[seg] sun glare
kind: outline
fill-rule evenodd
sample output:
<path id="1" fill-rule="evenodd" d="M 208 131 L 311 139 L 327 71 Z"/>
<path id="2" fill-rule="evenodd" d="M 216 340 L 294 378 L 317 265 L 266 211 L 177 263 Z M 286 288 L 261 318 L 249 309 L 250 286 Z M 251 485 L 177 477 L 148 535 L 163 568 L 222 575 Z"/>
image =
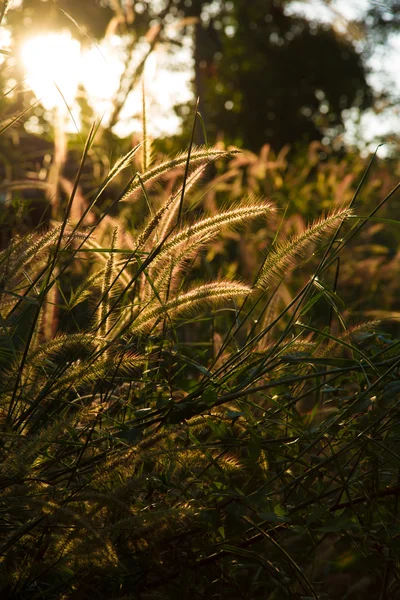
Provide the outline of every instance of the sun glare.
<path id="1" fill-rule="evenodd" d="M 88 95 L 89 100 L 93 108 L 98 116 L 104 117 L 106 122 L 108 113 L 111 113 L 112 106 L 112 102 L 118 91 L 121 77 L 124 71 L 123 40 L 117 36 L 110 36 L 101 42 L 99 46 L 93 46 L 82 54 L 81 73 L 81 81 Z"/>
<path id="2" fill-rule="evenodd" d="M 22 49 L 22 58 L 27 74 L 27 82 L 44 106 L 49 109 L 57 107 L 68 110 L 66 105 L 71 104 L 75 98 L 80 77 L 80 55 L 81 51 L 79 42 L 73 39 L 69 33 L 64 32 L 60 34 L 49 34 L 35 37 L 26 41 Z"/>
<path id="3" fill-rule="evenodd" d="M 21 54 L 27 77 L 27 83 L 47 110 L 56 110 L 58 115 L 63 115 L 66 131 L 76 132 L 76 127 L 80 125 L 79 107 L 76 98 L 79 84 L 83 86 L 87 94 L 88 101 L 97 117 L 101 118 L 106 128 L 116 99 L 124 96 L 124 87 L 120 90 L 120 83 L 124 73 L 133 74 L 147 52 L 148 44 L 141 41 L 137 43 L 137 52 L 128 60 L 130 41 L 121 36 L 108 36 L 100 44 L 86 49 L 66 31 L 61 33 L 50 33 L 28 39 L 22 47 Z M 191 100 L 190 79 L 190 71 L 187 67 L 190 62 L 190 51 L 181 56 L 169 54 L 169 61 L 166 53 L 157 49 L 146 59 L 145 76 L 148 111 L 148 127 L 150 135 L 171 135 L 179 129 L 180 123 L 173 109 L 177 99 L 184 102 Z M 118 135 L 124 137 L 140 130 L 142 105 L 140 84 L 129 92 L 119 119 L 112 130 Z M 171 61 L 176 65 L 184 65 L 179 70 L 171 70 Z M 73 122 L 69 115 L 70 110 L 74 116 Z"/>

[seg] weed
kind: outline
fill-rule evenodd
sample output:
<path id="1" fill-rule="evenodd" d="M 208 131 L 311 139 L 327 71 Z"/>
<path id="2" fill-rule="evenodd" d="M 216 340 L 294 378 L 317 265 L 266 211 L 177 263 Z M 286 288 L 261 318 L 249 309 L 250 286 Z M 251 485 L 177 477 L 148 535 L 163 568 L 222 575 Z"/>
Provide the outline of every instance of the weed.
<path id="1" fill-rule="evenodd" d="M 204 254 L 227 231 L 272 218 L 276 208 L 271 201 L 244 193 L 241 199 L 209 214 L 194 196 L 207 163 L 232 157 L 237 151 L 191 147 L 187 153 L 152 165 L 150 144 L 143 146 L 143 173 L 136 173 L 113 205 L 145 199 L 150 214 L 138 229 L 128 231 L 108 209 L 94 211 L 101 193 L 133 159 L 139 146 L 117 161 L 84 211 L 93 215 L 91 227 L 83 227 L 84 213 L 76 223 L 69 220 L 82 171 L 96 133 L 92 128 L 62 221 L 13 241 L 0 255 L 1 301 L 0 371 L 1 473 L 1 590 L 4 598 L 179 598 L 183 592 L 196 598 L 355 598 L 362 585 L 373 597 L 398 598 L 399 392 L 399 343 L 382 334 L 377 321 L 349 324 L 336 288 L 334 268 L 348 241 L 370 217 L 356 217 L 357 204 L 329 213 L 286 240 L 274 240 L 252 280 L 245 282 L 229 275 L 230 262 L 214 278 L 198 277 Z M 162 199 L 154 186 L 173 171 L 177 178 L 171 195 Z M 302 268 L 296 279 L 290 273 L 301 260 Z M 288 296 L 289 281 L 295 292 Z"/>

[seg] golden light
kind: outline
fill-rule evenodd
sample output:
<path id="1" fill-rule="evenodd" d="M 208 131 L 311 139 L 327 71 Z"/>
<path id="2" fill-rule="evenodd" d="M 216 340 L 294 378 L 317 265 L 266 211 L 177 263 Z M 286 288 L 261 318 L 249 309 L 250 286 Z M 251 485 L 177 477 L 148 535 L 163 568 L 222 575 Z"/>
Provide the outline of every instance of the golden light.
<path id="1" fill-rule="evenodd" d="M 82 53 L 81 72 L 81 81 L 88 95 L 88 99 L 98 117 L 105 117 L 105 122 L 107 122 L 107 115 L 111 112 L 113 100 L 117 94 L 120 84 L 120 80 L 125 68 L 123 52 L 124 52 L 124 42 L 120 37 L 113 35 L 103 40 L 99 45 L 94 46 Z"/>
<path id="2" fill-rule="evenodd" d="M 57 108 L 68 110 L 66 104 L 70 105 L 75 99 L 80 78 L 80 65 L 81 51 L 79 42 L 71 37 L 68 31 L 60 34 L 51 33 L 28 39 L 24 44 L 21 52 L 23 61 L 27 74 L 27 82 L 37 97 L 41 99 L 42 104 L 48 109 Z"/>
<path id="3" fill-rule="evenodd" d="M 61 33 L 49 33 L 27 39 L 22 48 L 21 55 L 27 77 L 27 83 L 45 108 L 54 112 L 58 126 L 62 125 L 66 132 L 75 132 L 80 126 L 79 106 L 76 100 L 79 85 L 83 86 L 87 94 L 87 99 L 97 117 L 102 119 L 103 126 L 107 127 L 117 96 L 121 94 L 120 83 L 126 73 L 133 75 L 148 50 L 148 43 L 139 41 L 134 56 L 129 56 L 131 40 L 123 36 L 111 35 L 90 48 L 84 48 L 76 41 L 67 30 Z M 175 133 L 179 128 L 179 119 L 172 109 L 177 99 L 184 102 L 191 100 L 190 69 L 175 71 L 171 70 L 171 56 L 157 49 L 147 58 L 144 75 L 146 86 L 149 134 L 154 136 Z M 137 85 L 134 89 L 130 90 L 118 120 L 112 129 L 117 136 L 124 137 L 141 129 L 141 113 L 142 107 L 141 86 Z M 187 66 L 191 55 L 187 52 L 181 58 L 174 54 L 173 62 Z M 122 89 L 122 98 L 124 94 L 125 82 Z M 70 111 L 74 115 L 72 120 L 69 115 Z"/>
<path id="4" fill-rule="evenodd" d="M 152 54 L 150 54 L 146 60 L 144 71 L 144 76 L 146 83 L 150 82 L 153 84 L 157 76 L 157 52 L 154 51 Z"/>

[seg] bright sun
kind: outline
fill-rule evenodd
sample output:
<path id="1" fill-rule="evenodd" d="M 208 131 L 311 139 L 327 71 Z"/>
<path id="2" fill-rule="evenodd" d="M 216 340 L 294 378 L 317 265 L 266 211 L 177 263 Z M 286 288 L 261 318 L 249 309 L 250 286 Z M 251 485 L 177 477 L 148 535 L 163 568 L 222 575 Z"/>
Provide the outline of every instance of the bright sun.
<path id="1" fill-rule="evenodd" d="M 100 44 L 89 49 L 82 48 L 79 42 L 73 38 L 68 31 L 60 33 L 50 33 L 28 39 L 22 47 L 21 56 L 27 75 L 27 82 L 46 109 L 57 109 L 58 113 L 64 114 L 67 122 L 69 110 L 74 114 L 74 123 L 79 124 L 79 110 L 76 100 L 79 83 L 85 88 L 89 102 L 97 116 L 103 119 L 103 124 L 107 126 L 108 117 L 112 113 L 113 103 L 118 91 L 121 77 L 126 68 L 126 40 L 118 36 L 110 36 L 104 40 Z M 172 72 L 162 53 L 157 53 L 161 60 L 159 65 L 154 53 L 150 55 L 146 70 L 146 89 L 148 97 L 148 111 L 150 134 L 155 135 L 175 133 L 179 126 L 179 120 L 172 109 L 178 98 L 185 102 L 191 99 L 190 83 L 191 71 L 187 69 L 189 52 L 180 57 L 171 58 L 175 64 L 180 62 L 186 66 L 186 70 Z M 140 86 L 130 94 L 122 112 L 120 121 L 115 128 L 115 133 L 124 137 L 134 131 L 140 130 L 140 115 L 141 109 Z M 138 54 L 134 61 L 137 65 L 147 49 L 138 41 Z M 67 126 L 67 130 L 76 130 L 72 120 Z"/>
<path id="2" fill-rule="evenodd" d="M 37 97 L 41 99 L 44 106 L 49 109 L 57 107 L 61 109 L 72 103 L 76 95 L 78 84 L 81 78 L 80 69 L 81 48 L 79 42 L 71 37 L 69 33 L 65 32 L 60 34 L 48 34 L 28 39 L 22 47 L 22 58 L 27 74 L 27 82 Z"/>

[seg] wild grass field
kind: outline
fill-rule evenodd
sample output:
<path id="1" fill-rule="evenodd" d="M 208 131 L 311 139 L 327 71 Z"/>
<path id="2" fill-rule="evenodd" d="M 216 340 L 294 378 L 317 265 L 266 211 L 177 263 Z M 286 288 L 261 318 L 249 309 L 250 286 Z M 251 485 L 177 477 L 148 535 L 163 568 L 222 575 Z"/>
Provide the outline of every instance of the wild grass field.
<path id="1" fill-rule="evenodd" d="M 83 192 L 85 171 L 98 133 L 94 125 L 83 148 L 71 186 L 58 182 L 63 192 L 45 223 L 32 225 L 23 195 L 13 195 L 3 214 L 4 247 L 0 255 L 1 305 L 0 363 L 1 483 L 1 597 L 9 599 L 156 599 L 160 598 L 289 599 L 400 598 L 398 497 L 400 493 L 399 343 L 395 321 L 398 316 L 398 224 L 392 207 L 397 192 L 396 173 L 375 157 L 369 163 L 356 157 L 322 157 L 317 143 L 295 159 L 263 149 L 259 155 L 230 148 L 191 145 L 178 156 L 152 156 L 149 144 L 142 143 L 115 162 L 90 195 Z"/>

